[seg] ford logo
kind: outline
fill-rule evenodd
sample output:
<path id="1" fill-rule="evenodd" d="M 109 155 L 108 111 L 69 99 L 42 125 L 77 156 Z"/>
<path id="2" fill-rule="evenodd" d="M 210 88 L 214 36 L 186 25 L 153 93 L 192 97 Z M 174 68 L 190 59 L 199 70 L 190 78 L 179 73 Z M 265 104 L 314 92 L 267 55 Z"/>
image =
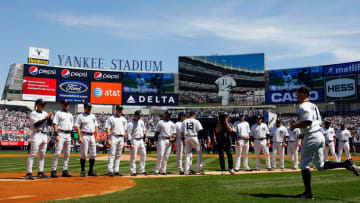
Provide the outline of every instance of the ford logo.
<path id="1" fill-rule="evenodd" d="M 87 91 L 88 89 L 88 87 L 86 85 L 79 82 L 65 82 L 61 84 L 60 84 L 59 88 L 63 91 L 69 93 L 83 93 Z"/>

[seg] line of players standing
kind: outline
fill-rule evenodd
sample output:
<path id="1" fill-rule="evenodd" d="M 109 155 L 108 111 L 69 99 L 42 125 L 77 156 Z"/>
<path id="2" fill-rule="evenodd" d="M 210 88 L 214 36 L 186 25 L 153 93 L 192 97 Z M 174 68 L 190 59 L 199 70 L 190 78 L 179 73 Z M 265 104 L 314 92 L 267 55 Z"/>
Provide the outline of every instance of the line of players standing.
<path id="1" fill-rule="evenodd" d="M 88 176 L 98 176 L 94 171 L 96 152 L 96 143 L 98 136 L 98 123 L 95 115 L 91 113 L 92 106 L 88 103 L 84 103 L 84 113 L 78 115 L 74 124 L 72 113 L 68 112 L 69 104 L 66 100 L 61 102 L 62 110 L 55 113 L 56 114 L 44 112 L 45 102 L 40 99 L 35 102 L 36 108 L 30 115 L 30 120 L 32 131 L 31 140 L 31 147 L 27 163 L 27 170 L 26 179 L 34 179 L 32 175 L 33 160 L 38 152 L 38 178 L 48 178 L 44 172 L 44 161 L 47 145 L 47 125 L 53 125 L 56 142 L 55 152 L 53 157 L 51 177 L 58 178 L 57 167 L 58 159 L 62 151 L 64 152 L 62 172 L 62 177 L 72 177 L 68 171 L 68 164 L 70 156 L 71 139 L 71 131 L 75 125 L 79 138 L 81 155 L 80 162 L 81 168 L 80 177 L 86 177 L 85 166 L 87 156 L 89 152 L 89 165 Z M 241 115 L 240 120 L 235 122 L 232 129 L 236 136 L 236 146 L 235 171 L 240 170 L 241 154 L 243 155 L 243 166 L 244 170 L 252 171 L 248 165 L 248 156 L 249 146 L 254 146 L 256 163 L 256 170 L 260 170 L 260 153 L 264 152 L 267 170 L 276 169 L 276 153 L 280 154 L 280 168 L 284 170 L 284 150 L 287 146 L 288 153 L 294 164 L 293 170 L 298 168 L 298 149 L 300 145 L 300 129 L 292 131 L 282 125 L 281 120 L 277 120 L 276 124 L 270 132 L 266 124 L 262 122 L 262 117 L 258 116 L 255 123 L 250 129 L 249 124 L 245 120 L 245 115 Z M 190 113 L 186 116 L 182 112 L 178 116 L 181 120 L 175 123 L 170 120 L 171 112 L 165 112 L 163 120 L 159 121 L 156 127 L 154 144 L 157 149 L 157 159 L 154 174 L 167 175 L 167 163 L 173 144 L 177 147 L 177 164 L 180 174 L 188 175 L 198 173 L 204 175 L 201 145 L 198 136 L 203 129 L 202 125 L 195 117 L 195 113 Z M 130 170 L 132 176 L 136 176 L 136 158 L 138 151 L 140 156 L 140 165 L 138 174 L 147 174 L 145 170 L 146 152 L 146 144 L 147 140 L 145 124 L 141 119 L 140 111 L 136 111 L 132 119 L 129 123 L 122 114 L 123 107 L 117 104 L 115 115 L 110 116 L 105 123 L 107 142 L 110 147 L 108 162 L 108 176 L 121 176 L 119 169 L 121 155 L 124 147 L 130 145 Z M 342 157 L 336 158 L 335 150 L 335 133 L 329 122 L 325 122 L 324 134 L 326 142 L 325 153 L 326 160 L 329 150 L 338 162 Z M 350 133 L 343 124 L 341 129 L 336 135 L 339 140 L 338 154 L 341 155 L 344 149 L 348 159 L 351 159 L 349 145 Z M 197 171 L 192 171 L 192 152 L 194 148 L 197 153 Z M 270 165 L 269 144 L 270 146 L 269 134 L 273 140 L 273 153 L 272 168 Z M 182 155 L 185 151 L 185 171 L 182 165 Z"/>

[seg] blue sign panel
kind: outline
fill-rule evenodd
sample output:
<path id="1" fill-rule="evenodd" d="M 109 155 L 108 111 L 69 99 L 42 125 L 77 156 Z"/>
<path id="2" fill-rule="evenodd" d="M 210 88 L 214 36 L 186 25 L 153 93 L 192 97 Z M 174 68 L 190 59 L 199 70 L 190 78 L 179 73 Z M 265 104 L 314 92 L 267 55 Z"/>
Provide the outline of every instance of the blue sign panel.
<path id="1" fill-rule="evenodd" d="M 356 62 L 354 62 L 338 64 L 328 65 L 323 66 L 324 68 L 324 75 L 327 76 L 344 75 L 349 74 L 360 73 L 360 61 Z"/>
<path id="2" fill-rule="evenodd" d="M 280 104 L 297 103 L 297 100 L 296 91 L 278 91 L 276 92 L 266 92 L 266 104 Z M 313 102 L 323 102 L 324 100 L 324 93 L 323 89 L 314 89 L 316 90 L 311 90 L 310 95 L 310 101 Z"/>
<path id="3" fill-rule="evenodd" d="M 57 95 L 57 102 L 59 102 L 63 100 L 65 100 L 71 103 L 83 103 L 90 102 L 90 83 L 85 81 L 62 80 L 58 80 Z"/>
<path id="4" fill-rule="evenodd" d="M 44 66 L 32 65 L 24 64 L 24 67 L 23 76 L 39 77 L 46 78 L 58 78 L 58 74 L 60 74 L 60 70 L 56 68 L 52 67 Z"/>
<path id="5" fill-rule="evenodd" d="M 139 94 L 123 93 L 122 98 L 122 104 L 125 105 L 129 105 L 148 106 L 177 106 L 178 104 L 178 95 L 176 94 Z"/>

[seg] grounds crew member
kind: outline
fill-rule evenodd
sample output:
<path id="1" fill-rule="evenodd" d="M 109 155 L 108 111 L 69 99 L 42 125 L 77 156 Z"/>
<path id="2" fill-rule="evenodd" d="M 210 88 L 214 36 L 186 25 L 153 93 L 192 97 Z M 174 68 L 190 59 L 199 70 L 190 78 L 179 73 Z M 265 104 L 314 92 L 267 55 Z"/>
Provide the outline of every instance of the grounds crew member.
<path id="1" fill-rule="evenodd" d="M 156 165 L 154 171 L 154 173 L 158 175 L 160 171 L 161 176 L 162 175 L 167 175 L 167 162 L 171 152 L 172 147 L 174 143 L 176 136 L 176 127 L 174 123 L 170 120 L 172 114 L 168 111 L 164 113 L 164 119 L 159 121 L 156 126 L 155 133 L 154 145 L 156 146 L 157 150 L 157 158 Z"/>
<path id="2" fill-rule="evenodd" d="M 297 128 L 292 131 L 289 127 L 288 129 L 288 133 L 289 135 L 287 147 L 287 152 L 290 158 L 294 165 L 292 169 L 295 170 L 299 169 L 298 168 L 298 152 L 301 141 L 300 136 L 300 130 L 301 129 Z M 293 124 L 297 122 L 294 120 L 290 123 Z"/>
<path id="3" fill-rule="evenodd" d="M 62 110 L 55 113 L 53 121 L 54 126 L 54 132 L 56 144 L 55 147 L 55 151 L 52 162 L 52 168 L 51 177 L 53 178 L 57 178 L 58 176 L 56 172 L 57 167 L 58 159 L 61 154 L 62 150 L 64 154 L 63 160 L 62 177 L 71 177 L 71 176 L 68 171 L 68 166 L 70 155 L 71 147 L 71 143 L 72 139 L 71 134 L 73 127 L 74 122 L 73 121 L 73 115 L 69 112 L 68 111 L 69 107 L 69 103 L 67 101 L 63 100 L 64 101 L 61 101 Z"/>
<path id="4" fill-rule="evenodd" d="M 323 170 L 321 169 L 345 168 L 352 171 L 355 175 L 359 176 L 358 170 L 351 160 L 347 160 L 344 162 L 334 162 L 328 161 L 324 163 L 323 160 L 323 156 L 325 141 L 324 136 L 321 129 L 321 116 L 317 106 L 309 101 L 310 90 L 306 87 L 300 87 L 297 92 L 297 99 L 300 105 L 298 112 L 298 123 L 291 125 L 291 130 L 294 130 L 296 128 L 300 128 L 302 134 L 304 134 L 304 138 L 302 142 L 301 155 L 300 166 L 302 171 L 302 176 L 305 188 L 305 192 L 297 196 L 303 198 L 314 199 L 312 192 L 311 185 L 311 180 L 310 165 L 313 161 L 317 169 Z"/>
<path id="5" fill-rule="evenodd" d="M 93 169 L 94 168 L 96 153 L 96 141 L 94 136 L 94 132 L 97 140 L 99 135 L 98 129 L 99 125 L 97 120 L 94 114 L 91 114 L 91 110 L 92 106 L 90 103 L 84 103 L 84 111 L 83 113 L 78 115 L 75 124 L 76 129 L 79 136 L 80 149 L 81 153 L 80 161 L 81 165 L 81 172 L 80 176 L 83 177 L 87 176 L 86 175 L 85 170 L 85 165 L 88 152 L 89 152 L 89 167 L 88 176 L 97 176 Z"/>
<path id="6" fill-rule="evenodd" d="M 268 127 L 265 123 L 262 123 L 262 118 L 259 114 L 256 119 L 256 123 L 251 127 L 250 135 L 254 141 L 254 147 L 256 163 L 256 170 L 259 171 L 260 169 L 260 155 L 261 151 L 264 153 L 266 162 L 266 167 L 268 171 L 271 171 L 270 161 L 269 148 L 268 147 L 270 143 L 269 136 L 270 133 Z"/>
<path id="7" fill-rule="evenodd" d="M 330 150 L 332 156 L 333 156 L 334 161 L 338 161 L 338 159 L 335 151 L 336 141 L 336 134 L 334 128 L 330 127 L 331 126 L 331 122 L 329 121 L 325 121 L 325 126 L 322 130 L 325 138 L 324 158 L 325 161 L 328 161 L 328 155 Z"/>
<path id="8" fill-rule="evenodd" d="M 240 170 L 241 162 L 241 154 L 243 154 L 243 167 L 245 171 L 251 171 L 251 170 L 248 164 L 249 141 L 250 139 L 250 130 L 249 123 L 245 120 L 245 116 L 244 114 L 240 114 L 239 118 L 240 120 L 235 122 L 233 128 L 233 132 L 235 133 L 236 141 L 235 150 L 236 154 L 235 163 L 235 170 L 236 172 Z"/>
<path id="9" fill-rule="evenodd" d="M 143 120 L 140 119 L 141 113 L 140 111 L 135 111 L 133 118 L 128 124 L 127 133 L 128 137 L 128 141 L 130 145 L 130 166 L 131 176 L 136 176 L 136 160 L 137 152 L 139 152 L 140 158 L 140 163 L 139 174 L 143 174 L 145 175 L 147 174 L 145 170 L 146 154 L 146 148 L 145 144 L 148 140 L 146 137 L 146 128 Z M 145 143 L 144 141 L 145 138 Z"/>
<path id="10" fill-rule="evenodd" d="M 337 155 L 338 162 L 341 162 L 342 156 L 343 151 L 344 151 L 346 155 L 348 160 L 351 160 L 350 149 L 350 145 L 349 143 L 352 138 L 350 131 L 346 129 L 346 125 L 345 123 L 341 123 L 340 128 L 341 126 L 341 129 L 337 131 L 336 138 L 337 136 L 338 142 L 338 157 Z"/>
<path id="11" fill-rule="evenodd" d="M 127 127 L 127 120 L 122 114 L 123 107 L 119 105 L 116 105 L 115 109 L 116 111 L 115 115 L 110 116 L 106 121 L 105 125 L 107 136 L 107 142 L 110 148 L 108 160 L 108 175 L 112 177 L 113 176 L 119 176 L 123 175 L 119 172 L 120 161 L 122 153 L 124 146 L 126 147 L 126 143 L 124 142 L 124 138 L 128 136 L 126 131 Z M 114 164 L 114 157 L 115 159 L 115 167 Z"/>
<path id="12" fill-rule="evenodd" d="M 35 101 L 36 110 L 32 111 L 29 117 L 30 124 L 32 131 L 31 137 L 30 139 L 31 147 L 28 159 L 27 160 L 27 173 L 25 177 L 26 179 L 33 180 L 32 172 L 33 162 L 36 155 L 38 152 L 38 178 L 48 178 L 43 171 L 44 169 L 44 161 L 47 148 L 47 126 L 52 124 L 51 116 L 52 118 L 53 113 L 51 112 L 48 113 L 43 110 L 46 104 L 41 98 Z"/>
<path id="13" fill-rule="evenodd" d="M 282 123 L 281 119 L 277 119 L 276 124 L 272 130 L 272 142 L 273 140 L 272 147 L 272 169 L 276 169 L 276 156 L 278 152 L 280 156 L 280 163 L 279 163 L 281 170 L 284 170 L 284 163 L 285 149 L 288 137 L 288 132 L 287 128 L 282 125 Z"/>
<path id="14" fill-rule="evenodd" d="M 186 155 L 185 166 L 185 172 L 186 176 L 191 174 L 192 156 L 192 149 L 194 148 L 197 152 L 198 157 L 197 158 L 197 169 L 196 173 L 200 173 L 201 175 L 205 174 L 203 170 L 202 171 L 203 164 L 202 151 L 200 143 L 198 137 L 199 133 L 204 129 L 199 121 L 200 120 L 195 119 L 196 116 L 194 112 L 190 112 L 189 114 L 189 118 L 183 121 L 181 128 L 181 137 L 186 140 L 185 141 L 185 151 Z"/>
<path id="15" fill-rule="evenodd" d="M 232 174 L 236 173 L 235 172 L 233 168 L 233 159 L 231 151 L 232 139 L 232 135 L 231 137 L 232 131 L 232 126 L 230 122 L 229 124 L 229 116 L 225 113 L 221 113 L 219 116 L 217 124 L 215 131 L 216 132 L 217 142 L 219 153 L 219 158 L 221 170 L 221 174 L 224 175 L 225 173 L 225 169 L 224 150 L 227 154 L 229 171 Z"/>

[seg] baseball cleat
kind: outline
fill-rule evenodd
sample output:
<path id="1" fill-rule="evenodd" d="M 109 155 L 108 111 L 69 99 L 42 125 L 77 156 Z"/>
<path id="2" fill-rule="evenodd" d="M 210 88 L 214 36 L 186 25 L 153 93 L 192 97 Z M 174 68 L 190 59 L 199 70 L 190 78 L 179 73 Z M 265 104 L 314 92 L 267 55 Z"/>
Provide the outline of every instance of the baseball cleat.
<path id="1" fill-rule="evenodd" d="M 91 171 L 89 171 L 88 174 L 88 176 L 98 176 L 95 172 Z"/>
<path id="2" fill-rule="evenodd" d="M 51 174 L 51 178 L 58 178 L 59 177 L 56 172 L 57 171 L 52 171 Z"/>
<path id="3" fill-rule="evenodd" d="M 114 177 L 114 173 L 110 172 L 108 174 L 109 177 Z"/>
<path id="4" fill-rule="evenodd" d="M 190 170 L 190 174 L 195 174 L 197 173 L 193 170 Z"/>
<path id="5" fill-rule="evenodd" d="M 121 173 L 117 172 L 116 173 L 115 171 L 114 176 L 123 176 Z"/>
<path id="6" fill-rule="evenodd" d="M 221 175 L 225 175 L 226 173 L 226 171 L 221 171 Z"/>
<path id="7" fill-rule="evenodd" d="M 163 172 L 159 175 L 167 175 L 167 173 L 165 172 Z"/>
<path id="8" fill-rule="evenodd" d="M 137 176 L 137 174 L 136 173 L 132 173 L 131 176 Z"/>
<path id="9" fill-rule="evenodd" d="M 285 171 L 285 169 L 283 168 L 281 168 L 281 171 Z"/>
<path id="10" fill-rule="evenodd" d="M 160 175 L 160 173 L 158 172 L 154 172 L 154 175 Z"/>
<path id="11" fill-rule="evenodd" d="M 314 197 L 312 193 L 305 193 L 304 191 L 304 193 L 297 195 L 297 197 L 305 199 L 314 199 Z"/>
<path id="12" fill-rule="evenodd" d="M 266 169 L 269 171 L 273 171 L 273 169 L 271 168 Z"/>
<path id="13" fill-rule="evenodd" d="M 148 173 L 146 172 L 143 172 L 138 174 L 142 175 L 148 175 Z"/>
<path id="14" fill-rule="evenodd" d="M 353 162 L 352 160 L 347 160 L 344 162 L 346 169 L 351 171 L 357 176 L 359 176 L 359 172 L 356 166 Z"/>
<path id="15" fill-rule="evenodd" d="M 38 172 L 38 177 L 42 179 L 48 179 L 49 177 L 44 174 L 46 173 L 42 172 Z"/>
<path id="16" fill-rule="evenodd" d="M 27 173 L 25 177 L 26 180 L 34 180 L 34 176 L 33 178 L 32 173 Z"/>
<path id="17" fill-rule="evenodd" d="M 80 176 L 81 177 L 86 177 L 86 172 L 85 171 L 81 171 Z"/>
<path id="18" fill-rule="evenodd" d="M 184 171 L 179 171 L 179 175 L 184 175 Z"/>
<path id="19" fill-rule="evenodd" d="M 258 168 L 256 168 L 255 171 L 260 171 L 260 169 Z"/>
<path id="20" fill-rule="evenodd" d="M 229 172 L 231 174 L 235 174 L 235 173 L 234 169 L 230 169 Z"/>
<path id="21" fill-rule="evenodd" d="M 239 169 L 235 169 L 235 172 L 239 172 Z"/>
<path id="22" fill-rule="evenodd" d="M 247 169 L 245 169 L 245 171 L 252 172 L 253 170 L 249 168 Z"/>
<path id="23" fill-rule="evenodd" d="M 69 174 L 68 170 L 64 170 L 62 173 L 62 177 L 71 177 L 73 176 Z"/>

